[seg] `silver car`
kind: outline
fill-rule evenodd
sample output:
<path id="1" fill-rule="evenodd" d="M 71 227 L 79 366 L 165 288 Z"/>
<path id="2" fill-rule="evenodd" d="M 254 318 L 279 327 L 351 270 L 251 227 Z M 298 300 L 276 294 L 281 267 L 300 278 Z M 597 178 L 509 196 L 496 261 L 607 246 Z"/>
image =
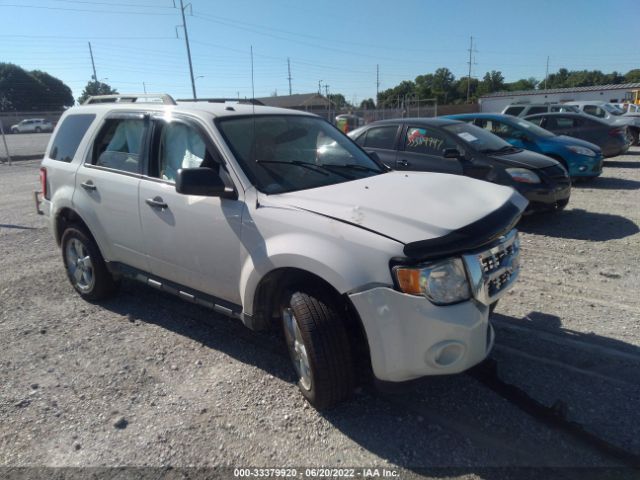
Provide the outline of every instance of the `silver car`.
<path id="1" fill-rule="evenodd" d="M 11 126 L 11 133 L 30 133 L 53 132 L 53 124 L 49 121 L 45 119 L 25 119 L 18 123 Z"/>

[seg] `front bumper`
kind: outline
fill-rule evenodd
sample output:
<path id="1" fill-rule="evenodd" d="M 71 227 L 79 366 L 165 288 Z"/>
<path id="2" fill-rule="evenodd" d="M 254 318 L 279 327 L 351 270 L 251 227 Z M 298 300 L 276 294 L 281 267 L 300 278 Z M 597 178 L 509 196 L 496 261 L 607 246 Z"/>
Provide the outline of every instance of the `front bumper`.
<path id="1" fill-rule="evenodd" d="M 576 158 L 567 159 L 567 163 L 569 164 L 569 173 L 571 177 L 597 177 L 602 173 L 603 159 L 602 155 L 594 157 L 578 156 L 576 154 Z"/>
<path id="2" fill-rule="evenodd" d="M 367 291 L 351 294 L 350 298 L 361 319 L 367 335 L 373 372 L 377 379 L 388 382 L 401 382 L 425 376 L 459 373 L 477 364 L 486 358 L 494 344 L 494 333 L 488 321 L 489 307 L 473 300 L 446 306 L 436 306 L 423 297 L 405 294 L 387 287 L 378 287 Z"/>
<path id="3" fill-rule="evenodd" d="M 530 202 L 525 213 L 531 213 L 541 211 L 554 210 L 567 204 L 571 194 L 571 185 L 558 185 L 520 184 L 516 186 L 518 191 Z"/>

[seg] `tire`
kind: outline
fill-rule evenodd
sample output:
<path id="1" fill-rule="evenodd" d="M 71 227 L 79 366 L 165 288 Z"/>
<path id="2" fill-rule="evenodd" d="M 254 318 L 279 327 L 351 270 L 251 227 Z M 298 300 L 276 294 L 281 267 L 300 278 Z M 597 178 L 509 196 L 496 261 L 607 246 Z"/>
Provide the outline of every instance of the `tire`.
<path id="1" fill-rule="evenodd" d="M 489 314 L 492 315 L 499 301 L 500 300 L 496 300 L 496 301 L 490 304 L 489 307 Z"/>
<path id="2" fill-rule="evenodd" d="M 638 145 L 639 143 L 639 137 L 640 137 L 638 129 L 634 128 L 635 129 L 629 129 L 629 134 L 630 140 L 632 145 Z"/>
<path id="3" fill-rule="evenodd" d="M 111 296 L 116 292 L 118 284 L 108 270 L 101 254 L 94 240 L 84 231 L 75 227 L 69 227 L 64 231 L 61 242 L 63 260 L 68 279 L 74 288 L 84 299 L 92 301 L 105 299 Z"/>
<path id="4" fill-rule="evenodd" d="M 567 206 L 569 202 L 569 199 L 563 199 L 565 200 L 558 201 L 557 204 L 556 209 L 553 211 L 557 212 L 560 212 L 564 210 Z"/>
<path id="5" fill-rule="evenodd" d="M 12 129 L 11 128 L 11 133 L 15 134 L 19 133 L 18 129 L 14 129 L 16 128 Z"/>
<path id="6" fill-rule="evenodd" d="M 36 133 L 41 133 L 42 131 L 40 127 L 36 127 L 35 130 Z"/>
<path id="7" fill-rule="evenodd" d="M 345 324 L 345 319 L 341 317 L 337 302 L 325 299 L 324 295 L 315 294 L 310 291 L 301 290 L 286 295 L 281 310 L 282 325 L 288 350 L 297 375 L 297 384 L 302 394 L 312 406 L 319 410 L 332 407 L 351 396 L 354 388 L 354 366 Z"/>

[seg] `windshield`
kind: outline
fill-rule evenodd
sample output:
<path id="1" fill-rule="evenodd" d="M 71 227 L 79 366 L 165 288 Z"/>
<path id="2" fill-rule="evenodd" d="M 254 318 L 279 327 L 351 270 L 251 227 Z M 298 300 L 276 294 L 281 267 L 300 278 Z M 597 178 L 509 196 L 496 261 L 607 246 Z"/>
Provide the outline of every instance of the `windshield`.
<path id="1" fill-rule="evenodd" d="M 603 107 L 605 110 L 613 115 L 619 116 L 624 114 L 624 111 L 615 106 L 611 104 L 604 104 Z"/>
<path id="2" fill-rule="evenodd" d="M 246 175 L 259 190 L 268 194 L 282 193 L 312 188 L 344 182 L 384 173 L 385 169 L 373 160 L 350 140 L 328 123 L 320 118 L 300 115 L 264 115 L 252 117 L 228 117 L 217 120 L 218 127 Z"/>
<path id="3" fill-rule="evenodd" d="M 516 126 L 524 129 L 524 131 L 531 132 L 533 135 L 543 137 L 553 137 L 557 135 L 549 131 L 538 126 L 533 123 L 526 120 L 518 119 L 515 123 L 518 125 Z"/>
<path id="4" fill-rule="evenodd" d="M 494 152 L 514 148 L 509 143 L 497 136 L 484 129 L 468 123 L 454 123 L 456 124 L 447 125 L 441 128 L 454 135 L 466 145 L 470 146 L 474 150 L 486 153 Z"/>

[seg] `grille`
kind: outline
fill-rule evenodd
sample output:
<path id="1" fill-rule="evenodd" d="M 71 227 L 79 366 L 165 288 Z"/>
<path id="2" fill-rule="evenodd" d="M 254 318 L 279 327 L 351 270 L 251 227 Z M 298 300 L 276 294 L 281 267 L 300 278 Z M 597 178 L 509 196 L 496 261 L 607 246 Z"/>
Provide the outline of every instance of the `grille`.
<path id="1" fill-rule="evenodd" d="M 509 289 L 516 279 L 519 273 L 519 254 L 520 250 L 517 232 L 515 229 L 500 239 L 489 248 L 463 257 L 471 280 L 474 297 L 482 303 L 489 305 L 498 299 Z"/>

